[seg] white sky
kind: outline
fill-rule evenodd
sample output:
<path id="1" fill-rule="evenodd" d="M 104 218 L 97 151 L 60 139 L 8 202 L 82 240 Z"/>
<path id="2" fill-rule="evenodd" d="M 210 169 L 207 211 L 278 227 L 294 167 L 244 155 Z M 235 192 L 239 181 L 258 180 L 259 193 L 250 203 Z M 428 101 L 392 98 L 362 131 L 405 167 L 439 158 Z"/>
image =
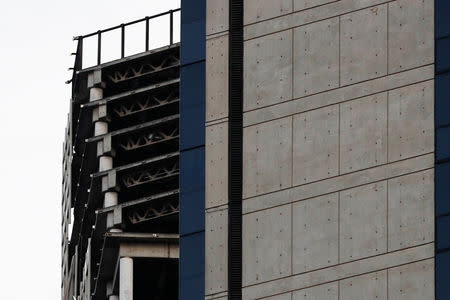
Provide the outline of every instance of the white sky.
<path id="1" fill-rule="evenodd" d="M 180 0 L 119 1 L 115 0 L 52 0 L 1 0 L 0 7 L 0 168 L 0 239 L 0 299 L 13 300 L 41 300 L 60 299 L 61 230 L 61 175 L 62 147 L 70 96 L 70 87 L 63 83 L 72 76 L 66 69 L 73 66 L 73 56 L 69 56 L 75 47 L 72 37 L 179 7 Z M 106 41 L 102 49 L 111 46 Z"/>

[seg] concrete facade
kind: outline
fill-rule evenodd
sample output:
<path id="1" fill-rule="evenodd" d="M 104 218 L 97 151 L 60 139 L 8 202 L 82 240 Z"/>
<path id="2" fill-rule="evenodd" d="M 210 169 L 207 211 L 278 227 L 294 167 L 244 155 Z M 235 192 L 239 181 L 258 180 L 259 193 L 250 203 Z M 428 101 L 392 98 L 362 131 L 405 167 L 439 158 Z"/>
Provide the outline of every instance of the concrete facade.
<path id="1" fill-rule="evenodd" d="M 244 37 L 243 230 L 243 299 L 434 299 L 434 0 L 411 0 L 267 1 L 245 0 L 244 5 Z M 226 209 L 217 175 L 226 180 L 226 174 L 218 175 L 218 169 L 212 177 L 206 176 L 208 193 L 206 203 L 214 203 L 214 213 Z M 212 75 L 207 84 L 212 90 L 206 98 L 215 119 L 206 124 L 208 128 L 227 121 L 217 114 L 222 108 L 213 103 L 219 93 L 213 89 L 219 85 Z M 207 163 L 220 161 L 219 157 L 226 154 L 226 142 L 219 148 L 216 136 L 207 139 Z M 206 287 L 207 298 L 214 299 L 226 293 L 226 285 Z M 219 260 L 216 239 L 208 252 L 208 232 L 206 232 L 206 261 Z M 227 33 L 217 27 L 207 38 L 207 43 L 217 42 Z M 213 279 L 223 280 L 218 267 L 213 269 Z M 208 66 L 214 55 L 207 56 L 207 71 L 218 70 Z M 216 225 L 211 227 L 210 242 L 214 234 Z M 213 17 L 206 21 L 213 28 Z M 222 11 L 215 6 L 211 12 Z"/>
<path id="2" fill-rule="evenodd" d="M 228 83 L 229 53 L 228 49 L 229 43 L 229 0 L 207 0 L 206 5 L 206 71 L 205 94 L 206 118 L 205 129 L 206 133 L 205 140 L 205 259 L 205 299 L 227 300 L 228 282 L 228 158 Z"/>

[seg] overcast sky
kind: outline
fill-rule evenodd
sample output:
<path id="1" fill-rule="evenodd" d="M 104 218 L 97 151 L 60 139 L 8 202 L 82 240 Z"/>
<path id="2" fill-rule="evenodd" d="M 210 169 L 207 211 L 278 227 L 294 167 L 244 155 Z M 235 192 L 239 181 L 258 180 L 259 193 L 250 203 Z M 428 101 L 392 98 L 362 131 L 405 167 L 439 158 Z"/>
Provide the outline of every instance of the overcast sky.
<path id="1" fill-rule="evenodd" d="M 76 48 L 72 37 L 179 7 L 180 0 L 121 1 L 117 0 L 78 0 L 74 1 L 52 0 L 2 0 L 0 7 L 0 113 L 0 195 L 1 199 L 0 218 L 0 277 L 1 299 L 12 300 L 41 300 L 60 299 L 61 237 L 61 175 L 62 146 L 69 105 L 70 93 L 69 87 L 63 83 L 72 76 L 66 69 L 73 66 L 73 57 L 68 55 Z M 107 43 L 101 47 L 111 47 Z"/>

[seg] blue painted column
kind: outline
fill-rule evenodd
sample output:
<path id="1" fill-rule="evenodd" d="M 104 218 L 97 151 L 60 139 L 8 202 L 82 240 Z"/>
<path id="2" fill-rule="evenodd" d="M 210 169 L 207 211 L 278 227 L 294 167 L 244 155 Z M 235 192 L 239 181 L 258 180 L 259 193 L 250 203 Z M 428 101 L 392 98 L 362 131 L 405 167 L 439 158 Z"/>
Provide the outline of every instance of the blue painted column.
<path id="1" fill-rule="evenodd" d="M 179 300 L 191 300 L 204 299 L 205 291 L 204 285 L 205 281 L 205 197 L 205 56 L 206 0 L 181 0 L 181 58 L 180 81 L 180 210 L 180 225 L 179 295 Z"/>
<path id="2" fill-rule="evenodd" d="M 435 142 L 436 154 L 435 177 L 435 194 L 436 254 L 436 300 L 440 300 L 449 299 L 450 295 L 450 188 L 450 88 L 450 1 L 446 0 L 435 0 L 435 100 Z"/>

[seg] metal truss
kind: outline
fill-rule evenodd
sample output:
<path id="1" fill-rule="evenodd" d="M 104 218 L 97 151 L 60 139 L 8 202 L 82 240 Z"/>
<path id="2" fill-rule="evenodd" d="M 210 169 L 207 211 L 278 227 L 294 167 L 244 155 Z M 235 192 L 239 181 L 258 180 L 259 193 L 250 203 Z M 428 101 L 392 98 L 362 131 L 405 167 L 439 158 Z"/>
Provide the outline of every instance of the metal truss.
<path id="1" fill-rule="evenodd" d="M 159 71 L 172 66 L 179 63 L 179 59 L 176 56 L 172 55 L 170 56 L 166 56 L 159 64 L 145 63 L 141 64 L 138 66 L 130 66 L 126 69 L 122 71 L 119 70 L 115 71 L 112 75 L 108 75 L 108 78 L 115 83 L 117 83 L 142 76 Z"/>
<path id="2" fill-rule="evenodd" d="M 122 177 L 122 181 L 124 185 L 128 188 L 140 185 L 154 181 L 160 179 L 172 176 L 178 174 L 179 168 L 178 161 L 174 162 L 165 166 L 161 166 L 154 169 L 144 170 L 132 173 L 133 174 L 126 175 Z"/>
<path id="3" fill-rule="evenodd" d="M 119 145 L 121 148 L 127 151 L 133 150 L 144 147 L 163 142 L 171 140 L 177 138 L 179 135 L 179 129 L 177 125 L 174 125 L 168 128 L 158 129 L 153 131 L 149 133 L 145 133 L 138 136 L 128 136 L 119 141 Z"/>
<path id="4" fill-rule="evenodd" d="M 124 117 L 140 112 L 158 107 L 163 106 L 178 99 L 175 92 L 172 90 L 166 98 L 160 98 L 153 95 L 150 95 L 143 99 L 140 99 L 131 103 L 123 103 L 118 107 L 113 109 L 114 113 L 115 113 L 120 117 Z"/>
<path id="5" fill-rule="evenodd" d="M 162 217 L 174 214 L 179 213 L 179 202 L 174 200 L 174 201 L 167 203 L 163 203 L 162 207 L 156 208 L 152 207 L 142 208 L 138 208 L 134 209 L 128 213 L 128 218 L 131 223 L 135 224 L 143 222 Z"/>

